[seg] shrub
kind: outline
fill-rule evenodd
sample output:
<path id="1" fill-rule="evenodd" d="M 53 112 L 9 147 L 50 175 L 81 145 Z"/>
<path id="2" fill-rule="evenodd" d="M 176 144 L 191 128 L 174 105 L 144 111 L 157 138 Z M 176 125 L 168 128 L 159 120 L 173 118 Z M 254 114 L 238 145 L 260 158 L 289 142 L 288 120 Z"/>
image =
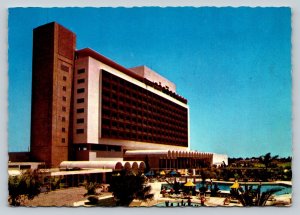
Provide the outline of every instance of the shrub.
<path id="1" fill-rule="evenodd" d="M 129 205 L 133 200 L 134 199 L 138 199 L 144 201 L 153 199 L 153 194 L 150 193 L 151 190 L 151 186 L 146 185 L 146 177 L 142 175 L 139 172 L 136 176 L 132 171 L 122 171 L 121 173 L 117 175 L 112 177 L 112 180 L 110 188 L 116 200 L 116 204 L 119 206 L 129 206 Z"/>
<path id="2" fill-rule="evenodd" d="M 56 189 L 60 188 L 60 179 L 58 178 L 51 178 L 51 183 L 50 181 L 51 185 L 51 189 L 53 190 L 57 190 Z"/>
<path id="3" fill-rule="evenodd" d="M 87 182 L 85 185 L 85 187 L 87 191 L 88 192 L 84 194 L 84 196 L 91 195 L 96 195 L 96 193 L 97 195 L 96 190 L 99 186 L 99 184 L 95 182 Z"/>
<path id="4" fill-rule="evenodd" d="M 256 189 L 251 186 L 245 185 L 245 190 L 240 187 L 239 189 L 231 189 L 230 192 L 231 196 L 239 200 L 243 206 L 265 206 L 268 199 L 275 193 L 281 190 L 281 188 L 275 188 L 269 189 L 263 192 L 261 190 L 261 185 L 259 185 Z"/>
<path id="5" fill-rule="evenodd" d="M 88 197 L 88 199 L 90 203 L 90 204 L 94 205 L 98 203 L 99 200 L 97 196 L 93 195 L 92 195 Z"/>
<path id="6" fill-rule="evenodd" d="M 8 201 L 11 206 L 18 206 L 22 205 L 25 200 L 28 199 L 30 200 L 39 195 L 41 191 L 42 179 L 40 175 L 38 170 L 28 170 L 17 176 L 9 176 L 8 182 L 8 186 L 9 194 Z"/>

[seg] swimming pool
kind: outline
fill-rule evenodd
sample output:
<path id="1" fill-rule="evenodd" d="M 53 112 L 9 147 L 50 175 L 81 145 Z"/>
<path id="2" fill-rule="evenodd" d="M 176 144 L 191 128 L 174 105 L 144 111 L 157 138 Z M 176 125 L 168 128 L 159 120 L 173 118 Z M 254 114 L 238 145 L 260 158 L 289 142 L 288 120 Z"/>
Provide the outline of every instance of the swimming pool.
<path id="1" fill-rule="evenodd" d="M 274 188 L 279 188 L 282 189 L 274 194 L 276 195 L 291 194 L 292 192 L 292 186 L 283 184 L 271 184 L 263 183 L 261 188 L 261 192 L 265 192 L 267 190 Z M 213 182 L 213 184 L 217 184 L 219 189 L 222 191 L 230 191 L 230 187 L 232 186 L 233 182 L 229 183 L 230 182 Z M 258 187 L 258 183 L 248 183 L 247 182 L 248 186 L 253 186 L 254 190 L 255 189 Z M 171 189 L 171 185 L 167 184 L 163 184 L 162 187 L 164 187 L 167 189 Z M 202 185 L 201 183 L 197 183 L 196 186 L 196 187 L 197 192 Z M 241 181 L 240 185 L 241 185 L 244 190 L 245 188 L 245 183 L 242 183 Z M 210 186 L 207 187 L 210 189 Z"/>
<path id="2" fill-rule="evenodd" d="M 292 192 L 292 186 L 287 185 L 283 184 L 262 184 L 261 188 L 261 192 L 264 192 L 270 189 L 277 188 L 282 189 L 274 194 L 276 195 L 291 194 Z M 213 184 L 217 184 L 219 189 L 225 191 L 230 191 L 230 187 L 231 187 L 233 183 L 226 183 L 219 182 Z M 254 189 L 257 189 L 258 185 L 257 183 L 247 183 L 248 186 L 253 186 Z M 197 183 L 196 186 L 196 190 L 200 190 L 199 189 L 202 185 L 201 183 Z M 245 185 L 244 183 L 240 183 L 240 184 L 243 189 L 245 189 Z M 209 188 L 211 187 L 209 186 L 208 186 Z"/>

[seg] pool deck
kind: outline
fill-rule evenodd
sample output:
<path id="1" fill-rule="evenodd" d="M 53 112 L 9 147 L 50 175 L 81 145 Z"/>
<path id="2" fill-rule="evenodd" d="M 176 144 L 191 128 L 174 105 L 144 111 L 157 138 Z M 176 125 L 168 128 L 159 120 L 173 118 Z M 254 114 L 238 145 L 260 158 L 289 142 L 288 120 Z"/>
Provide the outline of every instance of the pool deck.
<path id="1" fill-rule="evenodd" d="M 145 202 L 135 200 L 131 203 L 130 207 L 152 207 L 160 203 L 163 203 L 167 201 L 174 204 L 175 208 L 178 202 L 184 202 L 186 206 L 188 199 L 184 199 L 177 195 L 167 197 L 163 197 L 161 193 L 160 194 L 162 185 L 167 183 L 165 181 L 161 182 L 156 181 L 150 184 L 152 188 L 152 192 L 154 196 L 153 200 Z M 215 197 L 205 196 L 205 206 L 214 207 L 222 206 L 223 207 L 240 207 L 243 205 L 236 201 L 232 200 L 228 203 L 224 204 L 225 197 Z M 267 205 L 280 204 L 278 205 L 290 206 L 292 203 L 292 194 L 286 194 L 282 195 L 275 196 L 271 201 L 268 201 Z M 262 184 L 283 184 L 287 185 L 292 186 L 292 181 L 276 181 L 274 182 L 262 182 Z M 77 207 L 80 206 L 87 206 L 86 203 L 89 200 L 83 200 L 85 201 L 74 202 L 73 206 Z M 200 204 L 199 196 L 191 196 L 191 201 L 192 205 L 196 203 Z M 113 196 L 108 194 L 107 196 L 102 196 L 98 199 L 110 198 Z M 212 181 L 215 182 L 233 184 L 233 182 L 219 181 Z M 225 196 L 229 194 L 229 191 L 221 191 Z M 251 183 L 260 183 L 258 182 L 248 182 Z M 196 181 L 197 184 L 200 181 Z"/>
<path id="2" fill-rule="evenodd" d="M 273 183 L 278 184 L 282 184 L 292 186 L 292 181 L 276 181 Z"/>
<path id="3" fill-rule="evenodd" d="M 139 206 L 144 206 L 149 207 L 154 206 L 159 203 L 168 201 L 171 203 L 175 203 L 180 202 L 183 200 L 186 205 L 188 200 L 180 198 L 179 196 L 174 198 L 168 197 L 162 197 L 162 194 L 160 194 L 161 190 L 161 186 L 167 182 L 153 182 L 155 183 L 150 183 L 152 188 L 152 192 L 154 195 L 154 201 L 148 202 L 144 202 Z M 206 197 L 205 200 L 205 205 L 214 207 L 215 206 L 242 206 L 241 204 L 234 202 L 230 202 L 228 205 L 224 205 L 224 201 L 225 197 Z M 192 206 L 194 202 L 195 203 L 199 204 L 200 202 L 200 200 L 198 196 L 191 196 L 191 200 Z"/>
<path id="4" fill-rule="evenodd" d="M 142 206 L 149 207 L 154 206 L 159 203 L 168 201 L 171 203 L 175 203 L 175 206 L 177 206 L 177 202 L 181 202 L 183 200 L 186 204 L 187 206 L 187 199 L 183 199 L 179 196 L 167 197 L 162 197 L 161 190 L 161 186 L 167 182 L 156 182 L 158 181 L 151 183 L 150 184 L 152 188 L 152 192 L 154 195 L 154 200 L 153 200 L 149 202 L 143 202 L 139 205 Z M 205 204 L 206 206 L 215 207 L 219 206 L 228 207 L 240 207 L 243 205 L 238 202 L 233 200 L 229 201 L 229 203 L 225 204 L 224 203 L 225 197 L 211 197 L 207 196 L 206 198 L 205 196 Z M 286 206 L 290 206 L 292 202 L 292 195 L 290 194 L 283 194 L 285 195 L 281 195 L 275 196 L 270 202 L 269 200 L 267 205 L 272 205 L 276 203 L 278 203 Z M 283 184 L 291 186 L 293 182 L 289 181 L 275 181 L 273 182 L 262 182 L 262 184 Z M 192 196 L 191 200 L 192 204 L 195 203 L 199 204 L 200 202 L 199 196 Z M 218 181 L 212 181 L 215 182 L 232 184 L 234 182 Z M 228 195 L 230 191 L 222 191 L 223 193 Z M 251 183 L 260 183 L 258 182 L 248 182 Z"/>

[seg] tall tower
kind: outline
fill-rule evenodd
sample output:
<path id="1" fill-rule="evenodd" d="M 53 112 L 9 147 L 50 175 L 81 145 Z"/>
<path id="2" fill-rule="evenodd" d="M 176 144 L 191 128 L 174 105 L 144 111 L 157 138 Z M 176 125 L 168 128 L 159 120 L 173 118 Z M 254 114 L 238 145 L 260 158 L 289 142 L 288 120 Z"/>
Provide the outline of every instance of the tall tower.
<path id="1" fill-rule="evenodd" d="M 38 27 L 33 30 L 33 51 L 32 74 L 32 97 L 31 130 L 31 148 L 32 158 L 36 161 L 45 162 L 48 167 L 57 167 L 61 161 L 68 160 L 68 153 L 72 129 L 71 125 L 72 103 L 72 88 L 75 50 L 76 44 L 76 35 L 67 29 L 56 23 L 54 22 Z"/>

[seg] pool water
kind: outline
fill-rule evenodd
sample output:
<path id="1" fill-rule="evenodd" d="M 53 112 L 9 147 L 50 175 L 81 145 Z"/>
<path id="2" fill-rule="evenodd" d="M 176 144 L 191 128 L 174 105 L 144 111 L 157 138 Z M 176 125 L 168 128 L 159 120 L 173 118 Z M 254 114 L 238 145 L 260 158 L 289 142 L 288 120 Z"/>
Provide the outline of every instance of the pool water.
<path id="1" fill-rule="evenodd" d="M 282 189 L 274 194 L 276 195 L 291 194 L 292 192 L 292 186 L 288 185 L 280 184 L 262 184 L 261 191 L 262 192 L 264 192 L 270 189 L 275 188 L 279 188 Z M 217 184 L 219 189 L 223 191 L 230 191 L 230 186 L 232 186 L 233 182 L 231 183 L 213 182 L 213 184 Z M 162 187 L 164 187 L 167 189 L 171 189 L 171 185 L 167 184 L 163 184 Z M 255 190 L 258 186 L 259 185 L 254 183 L 252 184 L 248 184 L 248 186 L 250 186 L 252 185 Z M 197 192 L 202 185 L 201 183 L 197 183 L 196 186 L 196 187 Z M 244 190 L 245 188 L 245 187 L 242 182 L 241 185 Z M 207 187 L 210 189 L 210 186 Z M 214 188 L 214 185 L 213 186 Z"/>
<path id="2" fill-rule="evenodd" d="M 292 186 L 280 184 L 262 184 L 261 191 L 262 192 L 264 192 L 270 189 L 277 188 L 279 188 L 282 189 L 274 194 L 276 195 L 291 194 L 292 192 Z M 233 183 L 222 183 L 218 182 L 217 184 L 219 189 L 225 191 L 230 191 L 230 187 L 231 187 Z M 249 186 L 253 186 L 253 189 L 257 189 L 258 185 L 259 184 L 248 184 L 248 188 Z M 199 190 L 199 189 L 202 185 L 201 183 L 197 183 L 196 185 L 196 189 Z M 244 190 L 245 188 L 245 187 L 243 183 L 241 183 L 241 186 Z M 209 188 L 211 187 L 209 186 L 208 186 Z M 214 188 L 214 185 L 213 186 Z"/>

